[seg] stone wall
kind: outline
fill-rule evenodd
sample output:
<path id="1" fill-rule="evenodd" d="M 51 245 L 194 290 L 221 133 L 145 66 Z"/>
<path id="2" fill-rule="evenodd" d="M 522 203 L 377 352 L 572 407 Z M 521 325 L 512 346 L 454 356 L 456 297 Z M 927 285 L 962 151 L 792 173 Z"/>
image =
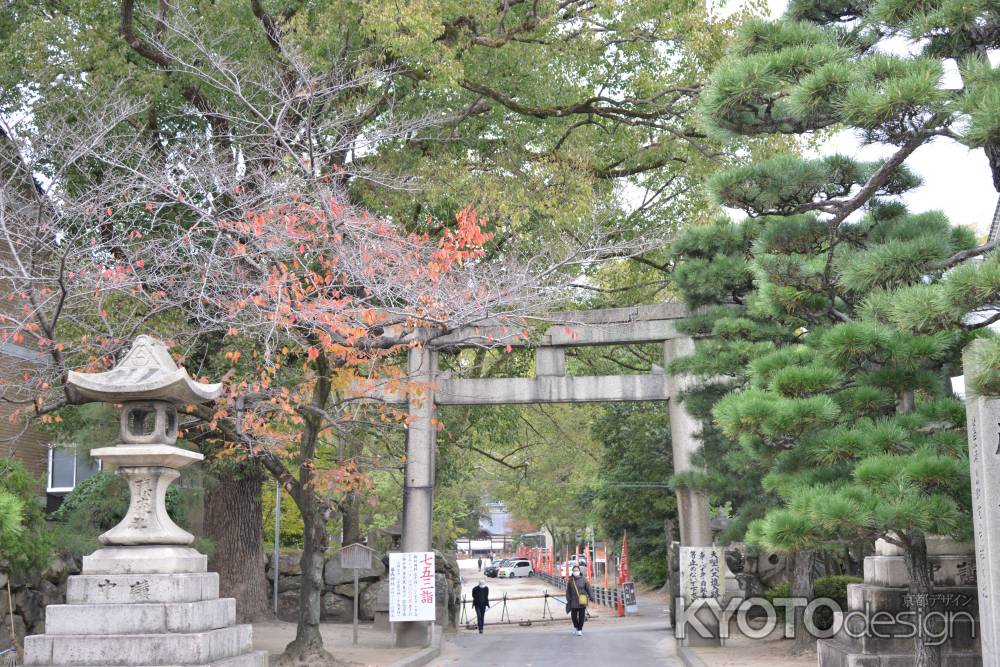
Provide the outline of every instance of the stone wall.
<path id="1" fill-rule="evenodd" d="M 68 576 L 80 573 L 81 560 L 68 557 L 60 557 L 55 559 L 42 571 L 12 572 L 9 564 L 0 561 L 0 652 L 14 644 L 21 650 L 25 636 L 45 633 L 45 606 L 65 603 Z M 8 602 L 8 582 L 10 586 L 12 611 Z M 14 630 L 13 642 L 11 634 L 12 622 Z"/>
<path id="2" fill-rule="evenodd" d="M 338 556 L 326 558 L 323 575 L 324 586 L 322 597 L 321 621 L 348 622 L 353 619 L 353 571 L 340 568 Z M 278 617 L 282 620 L 294 622 L 297 616 L 301 579 L 300 552 L 284 552 L 279 554 L 277 573 L 278 597 Z M 379 560 L 373 560 L 371 568 L 359 571 L 359 619 L 363 621 L 373 620 L 376 600 L 380 587 L 385 585 L 387 574 L 385 565 Z M 273 565 L 273 554 L 268 553 L 266 571 L 269 587 L 269 595 L 273 595 L 275 572 Z"/>
<path id="3" fill-rule="evenodd" d="M 326 559 L 324 564 L 321 620 L 329 622 L 351 622 L 353 618 L 353 571 L 342 569 L 339 565 L 339 558 L 334 554 Z M 452 628 L 456 626 L 461 600 L 461 584 L 458 566 L 453 557 L 436 552 L 435 578 L 438 622 Z M 284 552 L 279 554 L 277 572 L 278 598 L 278 618 L 293 623 L 297 617 L 301 581 L 300 552 Z M 385 562 L 374 559 L 371 568 L 359 571 L 359 620 L 365 622 L 374 620 L 381 596 L 383 605 L 388 598 L 388 575 Z M 269 553 L 267 557 L 266 575 L 269 583 L 269 595 L 273 595 L 275 575 L 273 564 L 273 554 Z"/>

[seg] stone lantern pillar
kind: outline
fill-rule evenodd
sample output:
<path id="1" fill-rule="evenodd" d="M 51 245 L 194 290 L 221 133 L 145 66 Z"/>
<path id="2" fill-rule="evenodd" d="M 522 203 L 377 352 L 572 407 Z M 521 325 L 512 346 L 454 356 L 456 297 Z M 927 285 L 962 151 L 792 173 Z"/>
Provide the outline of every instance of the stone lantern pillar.
<path id="1" fill-rule="evenodd" d="M 200 453 L 177 447 L 177 406 L 208 401 L 220 396 L 222 384 L 201 384 L 191 379 L 184 368 L 178 368 L 161 342 L 148 336 L 139 336 L 122 362 L 109 372 L 89 374 L 70 372 L 67 385 L 76 402 L 100 401 L 122 405 L 118 445 L 91 450 L 91 455 L 114 467 L 130 486 L 129 511 L 119 524 L 98 538 L 103 547 L 83 559 L 82 574 L 68 578 L 67 604 L 46 607 L 46 633 L 25 638 L 25 665 L 106 666 L 207 665 L 233 667 L 265 667 L 267 652 L 252 652 L 252 626 L 235 624 L 235 599 L 218 597 L 218 574 L 207 572 L 207 557 L 190 547 L 194 536 L 176 525 L 166 512 L 166 488 L 180 475 L 179 470 L 204 458 Z"/>

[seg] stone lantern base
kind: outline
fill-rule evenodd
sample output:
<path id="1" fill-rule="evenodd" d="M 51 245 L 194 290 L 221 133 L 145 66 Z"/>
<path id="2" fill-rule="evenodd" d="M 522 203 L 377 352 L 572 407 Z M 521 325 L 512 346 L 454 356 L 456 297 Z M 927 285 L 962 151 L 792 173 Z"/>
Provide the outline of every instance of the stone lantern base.
<path id="1" fill-rule="evenodd" d="M 848 585 L 848 611 L 840 612 L 841 628 L 839 634 L 817 643 L 818 663 L 820 667 L 912 667 L 915 658 L 911 628 L 890 621 L 897 615 L 909 611 L 913 604 L 908 590 L 909 580 L 902 550 L 882 540 L 877 540 L 875 555 L 864 558 L 864 584 Z M 975 558 L 971 546 L 938 536 L 927 536 L 928 554 L 933 574 L 935 594 L 928 601 L 931 610 L 939 613 L 929 632 L 940 639 L 943 667 L 984 667 L 979 646 L 978 603 L 975 575 Z M 864 624 L 865 616 L 878 622 Z"/>
<path id="2" fill-rule="evenodd" d="M 95 572 L 93 556 L 81 574 L 68 579 L 67 604 L 47 606 L 46 611 L 45 634 L 25 638 L 25 665 L 78 666 L 160 666 L 203 665 L 234 667 L 267 667 L 267 652 L 252 652 L 252 626 L 235 624 L 235 599 L 218 597 L 218 574 L 206 572 L 204 563 L 187 571 L 166 573 L 124 573 L 117 562 L 105 572 Z M 154 549 L 158 547 L 130 547 L 134 549 Z"/>

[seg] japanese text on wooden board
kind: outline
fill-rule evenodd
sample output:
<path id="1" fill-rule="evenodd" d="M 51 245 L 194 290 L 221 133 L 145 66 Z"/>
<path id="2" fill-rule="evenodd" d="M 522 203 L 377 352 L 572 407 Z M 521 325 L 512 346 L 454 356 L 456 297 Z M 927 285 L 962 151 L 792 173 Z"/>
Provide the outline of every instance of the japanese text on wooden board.
<path id="1" fill-rule="evenodd" d="M 433 552 L 389 553 L 389 622 L 412 621 L 435 621 L 435 558 Z"/>

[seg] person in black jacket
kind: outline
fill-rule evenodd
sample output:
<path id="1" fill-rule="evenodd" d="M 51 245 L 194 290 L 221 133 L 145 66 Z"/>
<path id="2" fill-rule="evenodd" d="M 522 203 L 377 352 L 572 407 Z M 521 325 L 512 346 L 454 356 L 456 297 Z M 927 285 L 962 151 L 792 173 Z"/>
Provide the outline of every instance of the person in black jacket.
<path id="1" fill-rule="evenodd" d="M 489 606 L 489 589 L 484 580 L 481 580 L 478 586 L 474 587 L 472 591 L 472 603 L 477 615 L 477 621 L 479 633 L 483 633 L 485 611 Z"/>
<path id="2" fill-rule="evenodd" d="M 578 636 L 582 636 L 582 631 L 586 616 L 586 607 L 592 595 L 590 587 L 579 566 L 574 565 L 569 579 L 567 583 L 566 596 L 566 610 L 571 614 L 571 618 L 575 632 Z"/>

